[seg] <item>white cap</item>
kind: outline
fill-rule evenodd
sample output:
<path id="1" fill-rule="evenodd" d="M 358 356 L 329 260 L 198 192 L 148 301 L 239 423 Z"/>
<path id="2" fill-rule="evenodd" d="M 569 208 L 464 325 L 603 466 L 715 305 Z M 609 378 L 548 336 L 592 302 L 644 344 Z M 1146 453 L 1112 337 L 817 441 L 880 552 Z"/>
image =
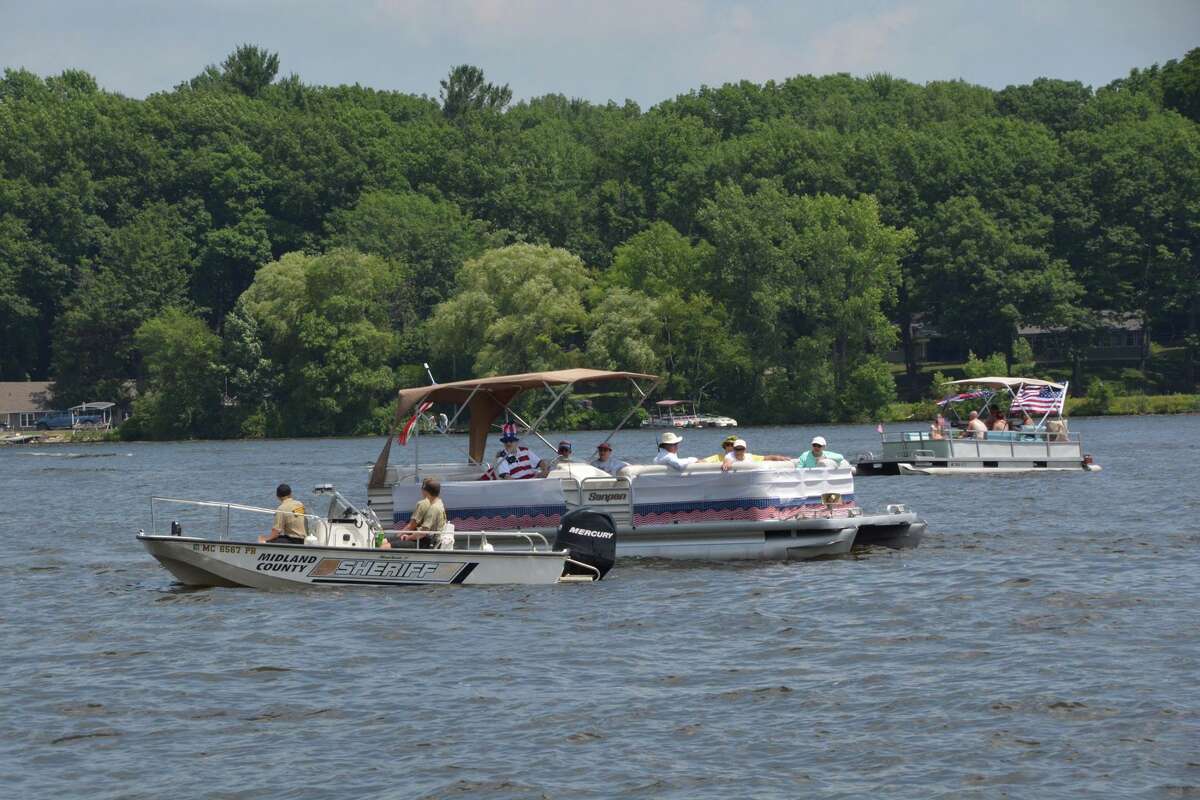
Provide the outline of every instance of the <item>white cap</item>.
<path id="1" fill-rule="evenodd" d="M 747 444 L 745 440 L 740 438 L 733 441 L 733 446 L 736 450 L 736 448 L 746 448 Z"/>
<path id="2" fill-rule="evenodd" d="M 823 447 L 827 444 L 825 439 L 821 436 L 816 436 L 811 440 L 811 444 L 818 445 Z"/>
<path id="3" fill-rule="evenodd" d="M 682 442 L 682 437 L 672 431 L 667 431 L 660 435 L 659 441 L 660 445 L 675 444 Z"/>

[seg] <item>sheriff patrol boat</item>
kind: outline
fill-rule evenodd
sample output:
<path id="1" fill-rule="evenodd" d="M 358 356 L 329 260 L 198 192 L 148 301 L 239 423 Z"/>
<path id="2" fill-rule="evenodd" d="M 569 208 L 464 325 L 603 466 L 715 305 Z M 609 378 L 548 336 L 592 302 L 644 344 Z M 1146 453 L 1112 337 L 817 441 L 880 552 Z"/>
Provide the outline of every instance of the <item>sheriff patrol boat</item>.
<path id="1" fill-rule="evenodd" d="M 330 497 L 326 515 L 303 515 L 307 536 L 304 544 L 258 543 L 257 535 L 270 528 L 275 510 L 228 503 L 162 498 L 151 499 L 152 532 L 138 531 L 137 540 L 177 579 L 187 585 L 281 589 L 299 586 L 379 586 L 479 584 L 548 584 L 599 580 L 611 569 L 615 555 L 615 535 L 612 520 L 600 514 L 584 513 L 565 517 L 553 543 L 541 532 L 504 531 L 455 533 L 453 549 L 380 549 L 375 546 L 384 529 L 371 511 L 360 512 L 330 485 L 322 485 L 314 493 Z"/>
<path id="2" fill-rule="evenodd" d="M 488 433 L 501 420 L 516 420 L 533 436 L 552 410 L 577 385 L 627 381 L 635 401 L 617 428 L 621 429 L 658 384 L 657 376 L 630 372 L 572 369 L 472 379 L 399 390 L 394 430 L 419 430 L 419 418 L 441 403 L 452 409 L 449 429 L 464 415 L 468 418 L 468 450 L 465 462 L 422 464 L 418 436 L 413 465 L 390 464 L 393 436 L 389 436 L 373 467 L 368 487 L 368 507 L 395 527 L 404 526 L 419 495 L 423 477 L 438 477 L 448 517 L 458 531 L 514 529 L 547 533 L 554 530 L 561 515 L 588 508 L 612 516 L 617 530 L 617 555 L 711 560 L 808 558 L 846 553 L 856 544 L 916 547 L 927 525 L 903 504 L 891 504 L 879 512 L 867 513 L 855 502 L 853 469 L 847 463 L 800 470 L 793 461 L 738 462 L 727 472 L 718 464 L 695 463 L 681 472 L 663 465 L 630 464 L 613 476 L 584 463 L 562 462 L 544 478 L 518 480 L 488 480 L 496 473 L 485 457 Z M 528 392 L 548 391 L 550 403 L 532 423 L 524 421 L 513 403 Z"/>

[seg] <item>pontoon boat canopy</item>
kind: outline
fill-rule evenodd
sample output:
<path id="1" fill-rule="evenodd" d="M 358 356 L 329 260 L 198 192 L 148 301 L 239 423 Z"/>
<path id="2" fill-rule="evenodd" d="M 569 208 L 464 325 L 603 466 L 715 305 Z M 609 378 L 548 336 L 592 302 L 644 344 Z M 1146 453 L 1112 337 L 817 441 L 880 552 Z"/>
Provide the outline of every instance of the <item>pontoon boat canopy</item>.
<path id="1" fill-rule="evenodd" d="M 399 390 L 395 418 L 397 428 L 410 412 L 424 402 L 468 404 L 470 412 L 469 435 L 469 455 L 474 462 L 483 463 L 487 436 L 493 422 L 517 396 L 528 390 L 579 383 L 625 380 L 658 380 L 657 376 L 638 373 L 578 368 L 482 378 L 403 389 Z M 372 472 L 371 485 L 382 484 L 390 449 L 391 435 Z"/>
<path id="2" fill-rule="evenodd" d="M 661 400 L 656 402 L 656 405 L 661 406 L 673 406 L 686 403 L 689 401 L 668 399 L 666 400 Z"/>
<path id="3" fill-rule="evenodd" d="M 948 381 L 944 385 L 974 385 L 1013 389 L 1022 386 L 1047 386 L 1059 390 L 1064 389 L 1065 385 L 1038 379 L 1015 377 L 982 377 L 976 378 Z"/>

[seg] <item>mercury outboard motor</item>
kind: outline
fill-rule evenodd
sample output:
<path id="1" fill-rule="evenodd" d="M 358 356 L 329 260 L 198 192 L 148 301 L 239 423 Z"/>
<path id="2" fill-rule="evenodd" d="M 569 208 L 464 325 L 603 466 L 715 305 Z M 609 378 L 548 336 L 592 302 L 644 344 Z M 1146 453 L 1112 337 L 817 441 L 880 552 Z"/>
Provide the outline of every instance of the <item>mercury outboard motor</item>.
<path id="1" fill-rule="evenodd" d="M 600 578 L 604 577 L 614 564 L 616 553 L 616 527 L 610 514 L 583 507 L 562 515 L 555 539 L 554 550 L 567 549 L 570 559 L 595 567 L 599 572 Z M 591 574 L 590 572 L 568 563 L 566 567 L 566 574 Z"/>

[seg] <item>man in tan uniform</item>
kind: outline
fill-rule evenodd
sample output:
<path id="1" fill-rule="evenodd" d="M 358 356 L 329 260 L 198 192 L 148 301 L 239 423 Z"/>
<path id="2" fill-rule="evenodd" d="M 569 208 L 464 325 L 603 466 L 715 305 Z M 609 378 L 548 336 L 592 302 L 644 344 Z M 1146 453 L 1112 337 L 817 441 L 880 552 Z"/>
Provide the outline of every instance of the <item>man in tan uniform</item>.
<path id="1" fill-rule="evenodd" d="M 259 543 L 280 543 L 303 544 L 306 535 L 304 514 L 305 510 L 303 505 L 292 497 L 292 491 L 289 485 L 281 484 L 277 487 L 276 496 L 280 502 L 275 514 L 273 526 L 269 536 L 259 536 Z"/>
<path id="2" fill-rule="evenodd" d="M 453 546 L 453 533 L 444 534 L 451 541 L 443 543 L 442 539 L 447 522 L 447 515 L 440 497 L 440 482 L 433 478 L 426 478 L 421 485 L 422 498 L 417 504 L 402 534 L 389 536 L 380 544 L 380 549 L 389 549 L 401 542 L 417 541 L 419 547 L 446 549 Z"/>

